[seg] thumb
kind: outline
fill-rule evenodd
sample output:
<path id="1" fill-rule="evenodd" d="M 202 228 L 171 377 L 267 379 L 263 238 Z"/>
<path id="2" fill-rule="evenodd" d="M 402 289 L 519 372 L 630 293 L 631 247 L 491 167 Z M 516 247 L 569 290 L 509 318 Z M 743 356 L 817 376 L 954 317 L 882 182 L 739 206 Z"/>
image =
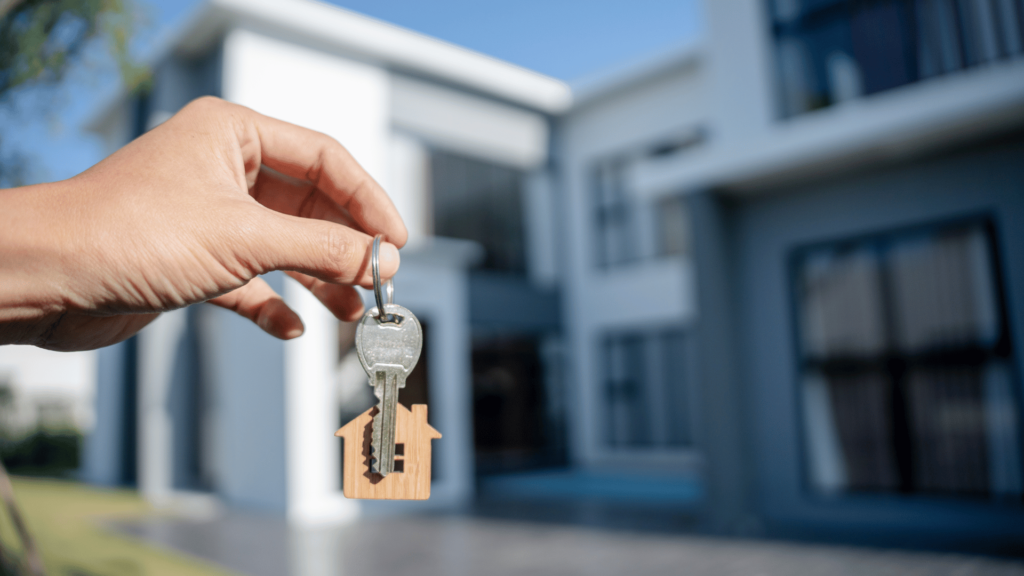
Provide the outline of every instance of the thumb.
<path id="1" fill-rule="evenodd" d="M 297 217 L 269 211 L 271 220 L 260 232 L 259 240 L 266 270 L 289 270 L 303 273 L 329 283 L 338 284 L 360 285 L 368 288 L 373 286 L 371 263 L 373 237 L 345 226 L 322 220 Z M 382 279 L 390 278 L 397 272 L 400 261 L 397 247 L 386 241 L 380 245 L 380 274 Z"/>

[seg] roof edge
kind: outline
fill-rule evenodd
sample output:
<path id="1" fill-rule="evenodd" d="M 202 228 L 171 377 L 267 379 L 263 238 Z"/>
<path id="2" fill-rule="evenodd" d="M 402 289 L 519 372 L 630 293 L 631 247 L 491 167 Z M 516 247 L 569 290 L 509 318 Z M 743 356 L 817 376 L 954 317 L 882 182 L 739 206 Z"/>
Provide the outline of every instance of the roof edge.
<path id="1" fill-rule="evenodd" d="M 570 83 L 573 96 L 573 108 L 580 107 L 622 90 L 669 72 L 702 61 L 704 54 L 704 41 L 702 35 L 653 54 L 644 56 L 581 78 Z"/>
<path id="2" fill-rule="evenodd" d="M 312 0 L 207 0 L 179 25 L 161 36 L 143 62 L 151 67 L 169 54 L 198 52 L 208 47 L 209 43 L 236 22 L 240 25 L 256 24 L 311 38 L 319 43 L 380 61 L 383 65 L 409 71 L 467 88 L 554 116 L 565 111 L 572 105 L 572 92 L 565 82 L 466 48 L 339 7 Z M 85 123 L 86 129 L 96 133 L 126 96 L 122 87 L 100 107 L 98 112 Z"/>

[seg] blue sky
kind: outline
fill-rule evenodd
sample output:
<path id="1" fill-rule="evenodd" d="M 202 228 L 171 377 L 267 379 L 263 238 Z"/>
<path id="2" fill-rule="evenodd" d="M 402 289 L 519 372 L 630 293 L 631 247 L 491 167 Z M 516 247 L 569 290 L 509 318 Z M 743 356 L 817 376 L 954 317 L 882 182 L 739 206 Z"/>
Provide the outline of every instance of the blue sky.
<path id="1" fill-rule="evenodd" d="M 510 1 L 450 0 L 338 0 L 331 3 L 470 48 L 569 82 L 677 46 L 691 40 L 702 27 L 698 0 L 524 0 Z M 50 94 L 49 114 L 44 114 L 35 95 L 18 103 L 16 122 L 6 123 L 5 144 L 13 144 L 35 160 L 34 180 L 45 181 L 69 178 L 102 159 L 101 145 L 94 137 L 82 132 L 80 126 L 111 91 L 117 76 L 101 56 L 92 56 L 89 64 L 75 71 L 57 92 Z M 146 40 L 181 22 L 198 6 L 199 0 L 138 0 L 148 22 L 140 31 L 140 51 L 146 51 Z"/>

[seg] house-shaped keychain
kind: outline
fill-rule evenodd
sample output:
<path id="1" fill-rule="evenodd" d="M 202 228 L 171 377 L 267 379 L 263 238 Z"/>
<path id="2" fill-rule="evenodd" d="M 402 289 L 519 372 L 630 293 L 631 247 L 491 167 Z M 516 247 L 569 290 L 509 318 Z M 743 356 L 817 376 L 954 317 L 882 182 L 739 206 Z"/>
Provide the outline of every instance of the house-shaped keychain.
<path id="1" fill-rule="evenodd" d="M 361 499 L 424 500 L 430 497 L 431 463 L 431 440 L 441 438 L 441 434 L 427 423 L 427 404 L 414 404 L 411 411 L 399 403 L 396 410 L 395 449 L 395 470 L 386 477 L 371 471 L 371 455 L 372 421 L 378 407 L 372 407 L 339 429 L 335 435 L 342 438 L 344 443 L 343 492 L 347 498 Z"/>

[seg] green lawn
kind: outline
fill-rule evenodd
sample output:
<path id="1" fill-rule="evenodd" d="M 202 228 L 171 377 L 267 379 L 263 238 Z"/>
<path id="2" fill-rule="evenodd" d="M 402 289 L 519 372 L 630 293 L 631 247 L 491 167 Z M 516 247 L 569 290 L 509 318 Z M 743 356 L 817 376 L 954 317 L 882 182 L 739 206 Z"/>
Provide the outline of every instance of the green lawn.
<path id="1" fill-rule="evenodd" d="M 229 576 L 233 574 L 209 563 L 153 547 L 103 529 L 97 520 L 139 517 L 149 512 L 148 505 L 133 492 L 122 490 L 102 490 L 67 481 L 23 478 L 13 478 L 17 499 L 30 530 L 35 538 L 49 576 L 159 576 L 166 575 Z M 20 543 L 4 509 L 0 513 L 0 540 L 6 548 L 20 554 Z"/>

